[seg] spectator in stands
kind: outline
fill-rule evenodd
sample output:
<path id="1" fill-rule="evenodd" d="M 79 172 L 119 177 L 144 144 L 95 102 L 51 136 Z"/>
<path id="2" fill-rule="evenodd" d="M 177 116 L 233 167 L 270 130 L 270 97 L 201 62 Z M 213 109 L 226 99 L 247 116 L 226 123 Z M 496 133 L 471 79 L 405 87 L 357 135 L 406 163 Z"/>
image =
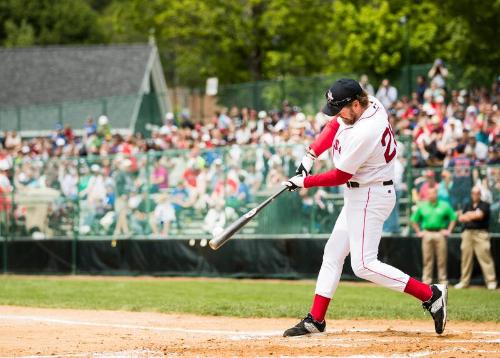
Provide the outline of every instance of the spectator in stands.
<path id="1" fill-rule="evenodd" d="M 448 76 L 448 70 L 444 65 L 443 61 L 439 58 L 434 61 L 434 62 L 433 66 L 431 68 L 428 73 L 428 76 L 431 82 L 431 84 L 434 83 L 439 88 L 446 89 L 446 80 Z"/>
<path id="2" fill-rule="evenodd" d="M 427 88 L 427 85 L 426 80 L 424 75 L 418 75 L 416 80 L 416 84 L 417 86 L 416 91 L 417 95 L 418 103 L 423 104 L 424 102 L 424 94 Z"/>
<path id="3" fill-rule="evenodd" d="M 362 89 L 370 95 L 372 95 L 373 96 L 375 94 L 373 86 L 369 83 L 369 79 L 367 75 L 366 74 L 362 74 L 360 78 L 359 83 Z"/>
<path id="4" fill-rule="evenodd" d="M 117 155 L 115 162 L 115 169 L 113 176 L 115 182 L 116 196 L 115 202 L 116 224 L 114 234 L 115 236 L 120 235 L 129 235 L 130 232 L 128 222 L 130 211 L 128 204 L 129 196 L 133 187 L 132 179 L 130 174 L 131 162 L 130 160 L 121 155 Z"/>
<path id="5" fill-rule="evenodd" d="M 65 197 L 71 200 L 76 200 L 78 197 L 78 180 L 77 171 L 75 167 L 69 164 L 59 166 L 59 179 L 61 190 Z"/>
<path id="6" fill-rule="evenodd" d="M 150 223 L 152 231 L 154 235 L 168 236 L 170 229 L 171 225 L 176 219 L 176 212 L 167 195 L 162 193 L 159 198 L 158 204 L 154 209 L 153 215 L 151 216 Z"/>
<path id="7" fill-rule="evenodd" d="M 3 134 L 0 138 L 0 149 L 4 149 L 5 147 L 5 142 L 8 132 L 6 129 L 3 133 Z"/>
<path id="8" fill-rule="evenodd" d="M 387 78 L 382 81 L 380 86 L 376 94 L 376 98 L 380 100 L 380 101 L 386 109 L 388 109 L 396 102 L 398 95 L 397 89 L 394 87 L 390 85 L 389 78 L 388 80 Z"/>
<path id="9" fill-rule="evenodd" d="M 441 181 L 439 182 L 437 192 L 438 190 L 438 200 L 440 200 L 446 202 L 452 206 L 453 208 L 453 198 L 450 194 L 450 192 L 453 186 L 452 176 L 449 170 L 443 170 L 441 174 Z"/>
<path id="10" fill-rule="evenodd" d="M 9 167 L 7 161 L 0 161 L 0 232 L 4 233 L 3 232 L 7 228 L 3 225 L 7 225 L 11 210 L 12 206 L 11 199 L 11 193 L 13 188 L 9 179 L 8 175 L 8 171 Z"/>
<path id="11" fill-rule="evenodd" d="M 231 118 L 227 115 L 227 108 L 223 108 L 221 111 L 216 113 L 217 119 L 217 125 L 218 129 L 225 133 L 229 131 L 230 127 L 232 124 Z"/>
<path id="12" fill-rule="evenodd" d="M 139 189 L 137 194 L 129 199 L 129 206 L 133 209 L 130 217 L 130 221 L 131 227 L 134 233 L 140 235 L 147 235 L 151 233 L 150 225 L 153 220 L 156 203 L 152 199 L 145 186 L 144 186 Z"/>
<path id="13" fill-rule="evenodd" d="M 453 173 L 453 186 L 450 193 L 454 198 L 455 209 L 462 209 L 468 200 L 468 194 L 472 187 L 472 171 L 475 164 L 474 160 L 465 155 L 465 144 L 459 144 L 456 149 L 457 155 L 449 161 L 448 167 Z"/>
<path id="14" fill-rule="evenodd" d="M 469 154 L 469 156 L 477 160 L 477 162 L 483 163 L 486 162 L 488 155 L 488 146 L 482 142 L 477 140 L 475 135 L 473 135 L 468 137 L 468 142 L 466 147 L 465 152 Z"/>
<path id="15" fill-rule="evenodd" d="M 441 141 L 442 148 L 448 153 L 452 151 L 457 146 L 458 142 L 462 137 L 463 133 L 462 122 L 455 117 L 449 116 L 446 123 L 444 124 L 443 131 L 443 135 Z"/>
<path id="16" fill-rule="evenodd" d="M 105 211 L 106 195 L 106 189 L 101 167 L 94 163 L 91 167 L 92 174 L 89 179 L 87 187 L 82 191 L 80 193 L 80 197 L 86 199 L 82 208 L 83 213 L 84 211 L 83 228 L 84 226 L 83 234 L 90 233 L 93 228 L 95 228 L 96 220 L 103 216 Z"/>
<path id="17" fill-rule="evenodd" d="M 189 197 L 189 193 L 185 185 L 184 181 L 180 180 L 176 187 L 172 190 L 170 198 L 173 207 L 175 211 L 176 223 L 177 228 L 179 231 L 182 227 L 181 219 L 182 217 L 181 213 L 185 207 L 187 210 L 193 210 L 188 208 L 187 208 L 187 204 Z"/>
<path id="18" fill-rule="evenodd" d="M 22 141 L 21 137 L 17 131 L 13 131 L 11 132 L 7 132 L 5 139 L 4 146 L 4 148 L 12 152 L 13 153 L 18 152 L 21 148 Z"/>
<path id="19" fill-rule="evenodd" d="M 481 200 L 481 189 L 478 187 L 474 187 L 471 192 L 471 201 L 464 208 L 463 212 L 459 212 L 458 220 L 463 224 L 463 231 L 461 237 L 462 241 L 461 246 L 461 274 L 460 281 L 454 288 L 461 289 L 469 286 L 473 267 L 473 256 L 475 255 L 481 267 L 485 279 L 486 287 L 490 290 L 496 290 L 497 284 L 494 262 L 492 258 L 491 251 L 490 239 L 488 231 L 490 212 L 490 205 Z"/>
<path id="20" fill-rule="evenodd" d="M 157 160 L 155 160 L 153 170 L 151 174 L 151 178 L 152 192 L 163 191 L 167 189 L 169 185 L 168 178 L 168 172 L 167 167 L 168 165 L 166 157 L 162 157 Z"/>
<path id="21" fill-rule="evenodd" d="M 447 238 L 451 233 L 455 227 L 457 216 L 449 204 L 443 201 L 437 200 L 437 190 L 433 188 L 428 191 L 428 201 L 422 202 L 411 217 L 411 222 L 417 236 L 422 239 L 423 267 L 423 271 L 422 282 L 429 284 L 433 282 L 434 257 L 437 256 L 438 279 L 440 284 L 445 284 L 448 282 L 447 275 Z"/>
<path id="22" fill-rule="evenodd" d="M 212 233 L 216 227 L 225 227 L 226 221 L 226 213 L 224 209 L 224 198 L 218 198 L 214 201 L 209 202 L 210 207 L 204 219 L 204 223 L 203 227 L 204 231 L 208 233 Z"/>
<path id="23" fill-rule="evenodd" d="M 7 171 L 11 169 L 13 165 L 13 156 L 5 149 L 1 147 L 0 148 L 0 170 L 4 170 Z"/>
<path id="24" fill-rule="evenodd" d="M 444 89 L 438 86 L 435 82 L 431 82 L 430 87 L 425 90 L 424 95 L 424 101 L 423 108 L 433 108 L 440 121 L 442 120 L 444 111 L 440 108 L 444 102 L 445 98 L 445 93 Z"/>
<path id="25" fill-rule="evenodd" d="M 97 133 L 97 128 L 92 117 L 88 117 L 84 125 L 84 137 L 87 138 Z"/>
<path id="26" fill-rule="evenodd" d="M 427 170 L 425 173 L 425 181 L 420 187 L 418 191 L 417 201 L 425 201 L 429 200 L 430 196 L 430 191 L 433 190 L 437 190 L 438 188 L 438 184 L 435 177 L 435 172 L 432 170 Z M 418 181 L 421 181 L 421 179 L 417 178 L 416 183 L 418 186 Z"/>
<path id="27" fill-rule="evenodd" d="M 98 124 L 97 133 L 99 137 L 108 141 L 111 139 L 111 126 L 110 126 L 108 117 L 105 115 L 101 115 L 98 120 Z"/>

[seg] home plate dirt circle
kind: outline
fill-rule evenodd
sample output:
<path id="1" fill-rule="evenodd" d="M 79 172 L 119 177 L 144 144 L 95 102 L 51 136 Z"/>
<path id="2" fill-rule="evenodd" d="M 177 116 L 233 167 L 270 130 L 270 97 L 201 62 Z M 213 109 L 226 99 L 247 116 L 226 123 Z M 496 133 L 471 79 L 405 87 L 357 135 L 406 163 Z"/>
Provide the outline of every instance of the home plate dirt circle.
<path id="1" fill-rule="evenodd" d="M 237 357 L 300 356 L 399 357 L 462 357 L 469 356 L 500 357 L 500 323 L 449 322 L 445 334 L 439 336 L 434 333 L 432 320 L 415 321 L 391 320 L 329 320 L 326 333 L 307 337 L 281 338 L 282 331 L 297 321 L 292 319 L 244 318 L 214 317 L 136 312 L 52 309 L 0 306 L 0 357 L 59 357 L 167 357 L 186 356 Z"/>

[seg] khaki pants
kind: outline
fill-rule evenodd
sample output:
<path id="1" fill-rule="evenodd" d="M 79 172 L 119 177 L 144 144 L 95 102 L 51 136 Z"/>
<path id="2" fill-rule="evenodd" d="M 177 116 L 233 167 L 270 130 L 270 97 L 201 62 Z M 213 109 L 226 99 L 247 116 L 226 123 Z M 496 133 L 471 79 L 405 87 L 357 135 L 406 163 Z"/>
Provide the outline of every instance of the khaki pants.
<path id="1" fill-rule="evenodd" d="M 469 285 L 473 268 L 473 255 L 475 253 L 483 273 L 486 284 L 496 282 L 495 268 L 490 249 L 490 238 L 488 232 L 484 230 L 473 230 L 467 229 L 462 233 L 461 252 L 461 277 L 460 281 L 466 286 Z"/>
<path id="2" fill-rule="evenodd" d="M 426 232 L 422 239 L 423 267 L 423 274 L 422 281 L 427 284 L 431 284 L 433 277 L 434 257 L 437 256 L 438 281 L 443 284 L 447 282 L 447 241 L 445 236 L 439 232 Z"/>
<path id="3" fill-rule="evenodd" d="M 128 224 L 128 215 L 129 211 L 128 204 L 128 199 L 121 197 L 117 197 L 115 204 L 115 210 L 117 213 L 117 220 L 113 236 L 117 236 L 121 234 L 125 235 L 129 235 L 130 232 Z"/>

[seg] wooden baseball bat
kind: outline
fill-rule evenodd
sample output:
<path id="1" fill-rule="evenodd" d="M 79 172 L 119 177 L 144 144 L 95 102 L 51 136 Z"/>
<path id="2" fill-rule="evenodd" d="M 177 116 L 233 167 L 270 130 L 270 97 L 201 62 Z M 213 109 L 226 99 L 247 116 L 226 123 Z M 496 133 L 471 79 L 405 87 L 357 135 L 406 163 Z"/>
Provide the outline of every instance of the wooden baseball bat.
<path id="1" fill-rule="evenodd" d="M 288 187 L 285 186 L 277 192 L 272 195 L 263 202 L 256 207 L 249 211 L 234 222 L 230 225 L 221 233 L 216 236 L 210 240 L 209 244 L 212 249 L 216 250 L 232 238 L 232 236 L 236 233 L 261 211 L 265 207 L 269 204 L 276 198 L 284 192 L 288 190 Z"/>

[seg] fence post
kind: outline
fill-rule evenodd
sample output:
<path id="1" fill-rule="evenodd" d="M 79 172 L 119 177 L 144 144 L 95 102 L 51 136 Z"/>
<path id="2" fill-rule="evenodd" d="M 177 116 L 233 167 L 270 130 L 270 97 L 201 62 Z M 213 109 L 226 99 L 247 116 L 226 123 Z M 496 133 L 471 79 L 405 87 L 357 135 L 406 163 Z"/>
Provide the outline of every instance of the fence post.
<path id="1" fill-rule="evenodd" d="M 3 227 L 5 228 L 5 232 L 0 234 L 3 234 L 2 257 L 3 267 L 2 269 L 3 271 L 3 275 L 7 273 L 8 265 L 8 248 L 7 250 L 9 232 L 10 224 L 10 220 L 9 215 L 13 214 L 9 212 L 8 208 L 6 208 L 5 214 L 4 218 L 0 218 L 0 219 L 4 219 L 5 217 L 5 225 Z M 0 223 L 0 229 L 2 226 L 0 221 Z M 3 212 L 2 215 L 3 217 Z"/>
<path id="2" fill-rule="evenodd" d="M 9 238 L 11 230 L 11 223 L 14 219 L 14 209 L 15 187 L 15 183 L 13 179 L 12 184 L 12 190 L 10 194 L 11 205 L 10 210 L 7 207 L 5 212 L 6 214 L 5 218 L 6 220 L 5 227 L 6 227 L 3 245 L 2 256 L 3 254 L 3 272 L 5 275 L 8 271 L 8 246 Z M 14 163 L 12 167 L 12 178 L 15 178 L 16 164 Z"/>
<path id="3" fill-rule="evenodd" d="M 8 265 L 7 264 L 8 257 L 7 252 L 7 243 L 8 239 L 7 234 L 8 236 L 8 231 L 7 229 L 5 235 L 3 239 L 2 252 L 3 271 L 3 274 L 6 274 Z"/>
<path id="4" fill-rule="evenodd" d="M 16 107 L 17 126 L 17 132 L 20 132 L 21 130 L 21 109 L 20 107 Z"/>
<path id="5" fill-rule="evenodd" d="M 286 85 L 285 81 L 286 81 L 284 77 L 283 77 L 278 80 L 280 82 L 281 96 L 281 101 L 280 106 L 287 98 L 286 89 Z"/>
<path id="6" fill-rule="evenodd" d="M 149 218 L 151 207 L 150 202 L 152 189 L 151 191 L 151 179 L 150 181 L 151 173 L 151 156 L 153 156 L 154 160 L 158 160 L 154 154 L 153 154 L 149 151 L 147 152 L 146 153 L 146 188 L 147 192 L 146 197 L 146 207 L 145 209 Z"/>
<path id="7" fill-rule="evenodd" d="M 71 269 L 71 273 L 74 275 L 77 271 L 77 248 L 79 237 L 79 229 L 80 207 L 80 176 L 81 170 L 80 165 L 80 161 L 81 160 L 77 159 L 77 165 L 76 169 L 77 175 L 77 194 L 75 212 L 74 210 L 73 227 L 72 252 Z"/>
<path id="8" fill-rule="evenodd" d="M 253 105 L 253 109 L 258 110 L 259 110 L 258 105 L 258 94 L 259 90 L 258 83 L 256 80 L 252 85 L 252 91 Z"/>
<path id="9" fill-rule="evenodd" d="M 101 115 L 106 115 L 107 117 L 107 97 L 103 97 L 102 100 L 102 111 Z"/>
<path id="10" fill-rule="evenodd" d="M 58 121 L 62 126 L 63 122 L 63 103 L 59 103 L 58 106 Z"/>
<path id="11" fill-rule="evenodd" d="M 408 227 L 407 236 L 411 236 L 412 231 L 412 227 L 410 219 L 412 212 L 412 207 L 413 201 L 412 203 L 413 182 L 414 184 L 413 175 L 412 159 L 413 147 L 413 141 L 411 136 L 406 136 L 408 144 L 406 151 L 406 167 L 409 172 L 407 176 L 407 187 L 408 195 L 407 214 L 408 224 L 407 222 Z"/>

